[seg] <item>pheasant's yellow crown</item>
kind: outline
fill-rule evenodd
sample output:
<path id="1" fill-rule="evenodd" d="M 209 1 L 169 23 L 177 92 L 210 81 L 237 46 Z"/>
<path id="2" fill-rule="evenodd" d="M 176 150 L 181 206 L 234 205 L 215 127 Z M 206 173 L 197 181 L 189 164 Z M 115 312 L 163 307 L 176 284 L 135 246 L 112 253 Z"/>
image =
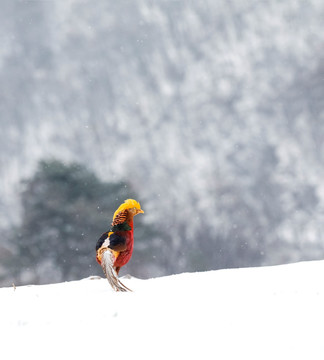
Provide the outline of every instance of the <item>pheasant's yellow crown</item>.
<path id="1" fill-rule="evenodd" d="M 134 208 L 138 210 L 140 210 L 140 212 L 143 212 L 143 210 L 141 210 L 141 208 L 140 203 L 133 199 L 128 199 L 123 203 L 121 204 L 115 212 L 113 218 L 114 220 L 118 213 L 119 213 L 124 210 L 128 210 L 129 209 Z"/>

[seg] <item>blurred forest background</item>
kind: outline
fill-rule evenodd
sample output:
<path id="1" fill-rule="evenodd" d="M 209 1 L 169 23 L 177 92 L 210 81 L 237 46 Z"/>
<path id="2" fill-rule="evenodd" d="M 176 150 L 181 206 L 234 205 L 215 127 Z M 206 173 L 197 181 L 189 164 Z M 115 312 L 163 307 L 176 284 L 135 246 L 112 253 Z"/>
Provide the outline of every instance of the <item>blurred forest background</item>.
<path id="1" fill-rule="evenodd" d="M 140 202 L 146 214 L 136 217 L 135 250 L 132 260 L 122 272 L 145 278 L 181 272 L 247 266 L 258 266 L 324 258 L 324 165 L 324 2 L 320 0 L 247 0 L 156 1 L 68 0 L 43 1 L 19 0 L 1 0 L 0 23 L 0 229 L 0 284 L 4 286 L 72 280 L 103 273 L 95 261 L 95 242 L 108 229 L 114 210 L 125 198 L 134 197 Z"/>

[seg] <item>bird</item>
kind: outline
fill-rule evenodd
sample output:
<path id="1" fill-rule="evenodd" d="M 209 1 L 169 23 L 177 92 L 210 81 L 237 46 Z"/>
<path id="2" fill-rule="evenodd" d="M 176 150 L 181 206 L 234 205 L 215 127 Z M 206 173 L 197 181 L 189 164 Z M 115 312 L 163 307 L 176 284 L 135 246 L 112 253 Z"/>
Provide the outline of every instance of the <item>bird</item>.
<path id="1" fill-rule="evenodd" d="M 121 267 L 128 263 L 132 255 L 134 242 L 133 232 L 134 228 L 133 219 L 135 215 L 145 212 L 141 209 L 140 203 L 133 199 L 127 199 L 117 209 L 114 214 L 110 229 L 101 235 L 96 244 L 96 260 L 101 266 L 109 283 L 114 290 L 123 292 L 132 291 L 127 287 L 117 278 Z"/>

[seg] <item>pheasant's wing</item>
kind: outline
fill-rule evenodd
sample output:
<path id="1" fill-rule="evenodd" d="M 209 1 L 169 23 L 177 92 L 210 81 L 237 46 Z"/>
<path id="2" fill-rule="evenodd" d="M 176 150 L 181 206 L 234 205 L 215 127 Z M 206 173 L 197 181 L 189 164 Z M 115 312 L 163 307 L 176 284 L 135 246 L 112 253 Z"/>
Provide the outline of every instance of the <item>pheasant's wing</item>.
<path id="1" fill-rule="evenodd" d="M 108 231 L 104 233 L 103 233 L 98 240 L 96 244 L 96 251 L 97 251 L 102 247 L 104 243 L 107 239 L 109 237 L 109 233 Z"/>
<path id="2" fill-rule="evenodd" d="M 108 247 L 116 252 L 120 252 L 126 250 L 127 246 L 126 245 L 126 238 L 120 235 L 114 234 L 116 233 L 111 233 L 108 240 Z"/>
<path id="3" fill-rule="evenodd" d="M 127 246 L 126 245 L 126 238 L 120 235 L 114 233 L 110 231 L 111 232 L 106 231 L 108 232 L 103 233 L 96 243 L 96 249 L 97 253 L 101 248 L 109 248 L 115 251 L 116 252 L 120 252 L 126 250 Z"/>

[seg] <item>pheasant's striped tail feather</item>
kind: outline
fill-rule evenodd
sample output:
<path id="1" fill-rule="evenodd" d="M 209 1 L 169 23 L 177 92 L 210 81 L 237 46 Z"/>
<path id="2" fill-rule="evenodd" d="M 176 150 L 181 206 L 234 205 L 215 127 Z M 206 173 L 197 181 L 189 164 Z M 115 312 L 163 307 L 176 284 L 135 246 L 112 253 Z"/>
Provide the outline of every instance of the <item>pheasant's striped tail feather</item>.
<path id="1" fill-rule="evenodd" d="M 103 253 L 103 255 L 101 261 L 101 265 L 109 283 L 114 290 L 123 292 L 132 291 L 132 290 L 125 286 L 118 278 L 118 276 L 113 266 L 114 260 L 114 255 L 108 250 Z"/>

